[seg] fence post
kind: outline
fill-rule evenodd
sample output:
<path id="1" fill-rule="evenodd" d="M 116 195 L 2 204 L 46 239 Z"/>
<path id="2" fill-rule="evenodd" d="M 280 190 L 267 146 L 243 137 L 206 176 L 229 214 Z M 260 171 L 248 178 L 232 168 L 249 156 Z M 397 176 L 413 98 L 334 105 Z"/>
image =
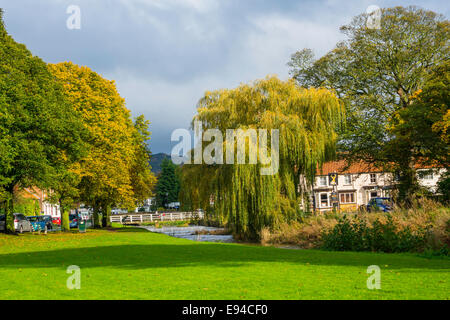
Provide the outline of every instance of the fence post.
<path id="1" fill-rule="evenodd" d="M 143 215 L 140 215 L 140 221 L 142 224 L 143 220 Z"/>
<path id="2" fill-rule="evenodd" d="M 153 214 L 150 214 L 150 219 L 152 223 L 153 221 Z"/>
<path id="3" fill-rule="evenodd" d="M 173 221 L 172 211 L 170 214 L 170 220 Z"/>
<path id="4" fill-rule="evenodd" d="M 123 216 L 120 216 L 120 223 L 123 224 Z"/>

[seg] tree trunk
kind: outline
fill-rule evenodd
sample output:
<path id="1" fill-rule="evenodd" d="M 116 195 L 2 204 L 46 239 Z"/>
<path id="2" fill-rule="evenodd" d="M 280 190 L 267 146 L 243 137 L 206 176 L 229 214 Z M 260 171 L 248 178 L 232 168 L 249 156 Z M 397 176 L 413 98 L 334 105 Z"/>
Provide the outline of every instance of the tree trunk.
<path id="1" fill-rule="evenodd" d="M 7 196 L 5 206 L 5 233 L 14 234 L 16 231 L 14 227 L 14 185 L 11 185 L 6 188 Z"/>
<path id="2" fill-rule="evenodd" d="M 65 232 L 69 232 L 70 230 L 69 209 L 65 206 L 63 206 L 61 200 L 60 201 L 61 220 L 61 230 Z"/>
<path id="3" fill-rule="evenodd" d="M 5 232 L 11 234 L 15 233 L 14 222 L 14 211 L 13 198 L 11 193 L 6 200 L 5 211 Z"/>
<path id="4" fill-rule="evenodd" d="M 107 205 L 103 205 L 102 212 L 102 221 L 103 227 L 111 227 L 110 217 L 111 213 L 111 205 L 109 204 L 105 204 Z"/>
<path id="5" fill-rule="evenodd" d="M 410 206 L 415 193 L 418 189 L 418 183 L 415 169 L 413 160 L 410 157 L 409 161 L 401 163 L 401 167 L 400 169 L 401 173 L 400 177 L 399 194 L 399 198 L 400 202 L 406 206 Z"/>
<path id="6" fill-rule="evenodd" d="M 93 208 L 94 227 L 95 228 L 101 228 L 100 220 L 99 215 L 99 207 L 96 203 Z"/>

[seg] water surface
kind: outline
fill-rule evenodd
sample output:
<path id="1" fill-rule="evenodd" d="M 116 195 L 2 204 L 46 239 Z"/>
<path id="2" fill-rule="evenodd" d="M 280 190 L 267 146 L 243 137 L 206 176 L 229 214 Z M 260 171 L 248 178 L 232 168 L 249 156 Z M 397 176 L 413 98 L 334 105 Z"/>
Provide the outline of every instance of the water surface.
<path id="1" fill-rule="evenodd" d="M 195 234 L 196 231 L 209 231 L 224 230 L 220 228 L 201 226 L 176 227 L 168 226 L 164 226 L 160 228 L 157 228 L 153 226 L 140 226 L 152 232 L 165 234 L 174 237 L 187 239 L 196 241 L 217 242 L 234 242 L 232 235 L 225 235 L 203 234 Z"/>

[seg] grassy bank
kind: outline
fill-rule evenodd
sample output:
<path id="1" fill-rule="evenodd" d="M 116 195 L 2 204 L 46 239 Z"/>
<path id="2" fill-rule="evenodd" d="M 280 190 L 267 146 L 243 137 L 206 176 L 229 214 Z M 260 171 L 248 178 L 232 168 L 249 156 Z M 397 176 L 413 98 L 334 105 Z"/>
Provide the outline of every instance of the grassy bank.
<path id="1" fill-rule="evenodd" d="M 315 250 L 293 250 L 235 244 L 201 243 L 148 232 L 142 229 L 130 228 L 118 228 L 109 230 L 90 230 L 85 234 L 72 233 L 68 234 L 56 233 L 45 235 L 26 234 L 17 236 L 0 235 L 0 299 L 448 299 L 450 290 L 449 278 L 450 272 L 450 259 L 428 259 L 408 254 L 385 254 L 319 251 Z M 366 270 L 368 265 L 380 265 L 382 290 L 368 290 L 366 286 L 367 275 Z M 66 286 L 68 275 L 66 271 L 69 265 L 78 265 L 81 269 L 81 290 L 68 290 Z"/>

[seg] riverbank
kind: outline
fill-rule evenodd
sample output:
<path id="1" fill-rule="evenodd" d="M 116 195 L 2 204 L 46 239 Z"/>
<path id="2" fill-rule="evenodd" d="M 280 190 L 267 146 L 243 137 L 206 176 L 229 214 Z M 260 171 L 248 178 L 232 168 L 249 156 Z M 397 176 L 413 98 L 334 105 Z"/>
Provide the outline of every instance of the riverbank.
<path id="1" fill-rule="evenodd" d="M 149 232 L 141 228 L 124 227 L 105 230 L 89 230 L 84 235 L 76 232 L 66 234 L 57 232 L 45 235 L 26 234 L 15 236 L 0 235 L 0 299 L 450 299 L 450 259 L 428 259 L 410 254 L 387 254 L 319 251 L 315 250 L 290 250 L 267 247 L 227 243 L 197 242 Z M 371 265 L 378 265 L 381 269 L 381 290 L 369 290 L 366 285 L 368 276 L 367 267 Z M 81 271 L 81 290 L 69 290 L 66 285 L 69 275 L 66 269 L 71 265 L 78 265 Z"/>

